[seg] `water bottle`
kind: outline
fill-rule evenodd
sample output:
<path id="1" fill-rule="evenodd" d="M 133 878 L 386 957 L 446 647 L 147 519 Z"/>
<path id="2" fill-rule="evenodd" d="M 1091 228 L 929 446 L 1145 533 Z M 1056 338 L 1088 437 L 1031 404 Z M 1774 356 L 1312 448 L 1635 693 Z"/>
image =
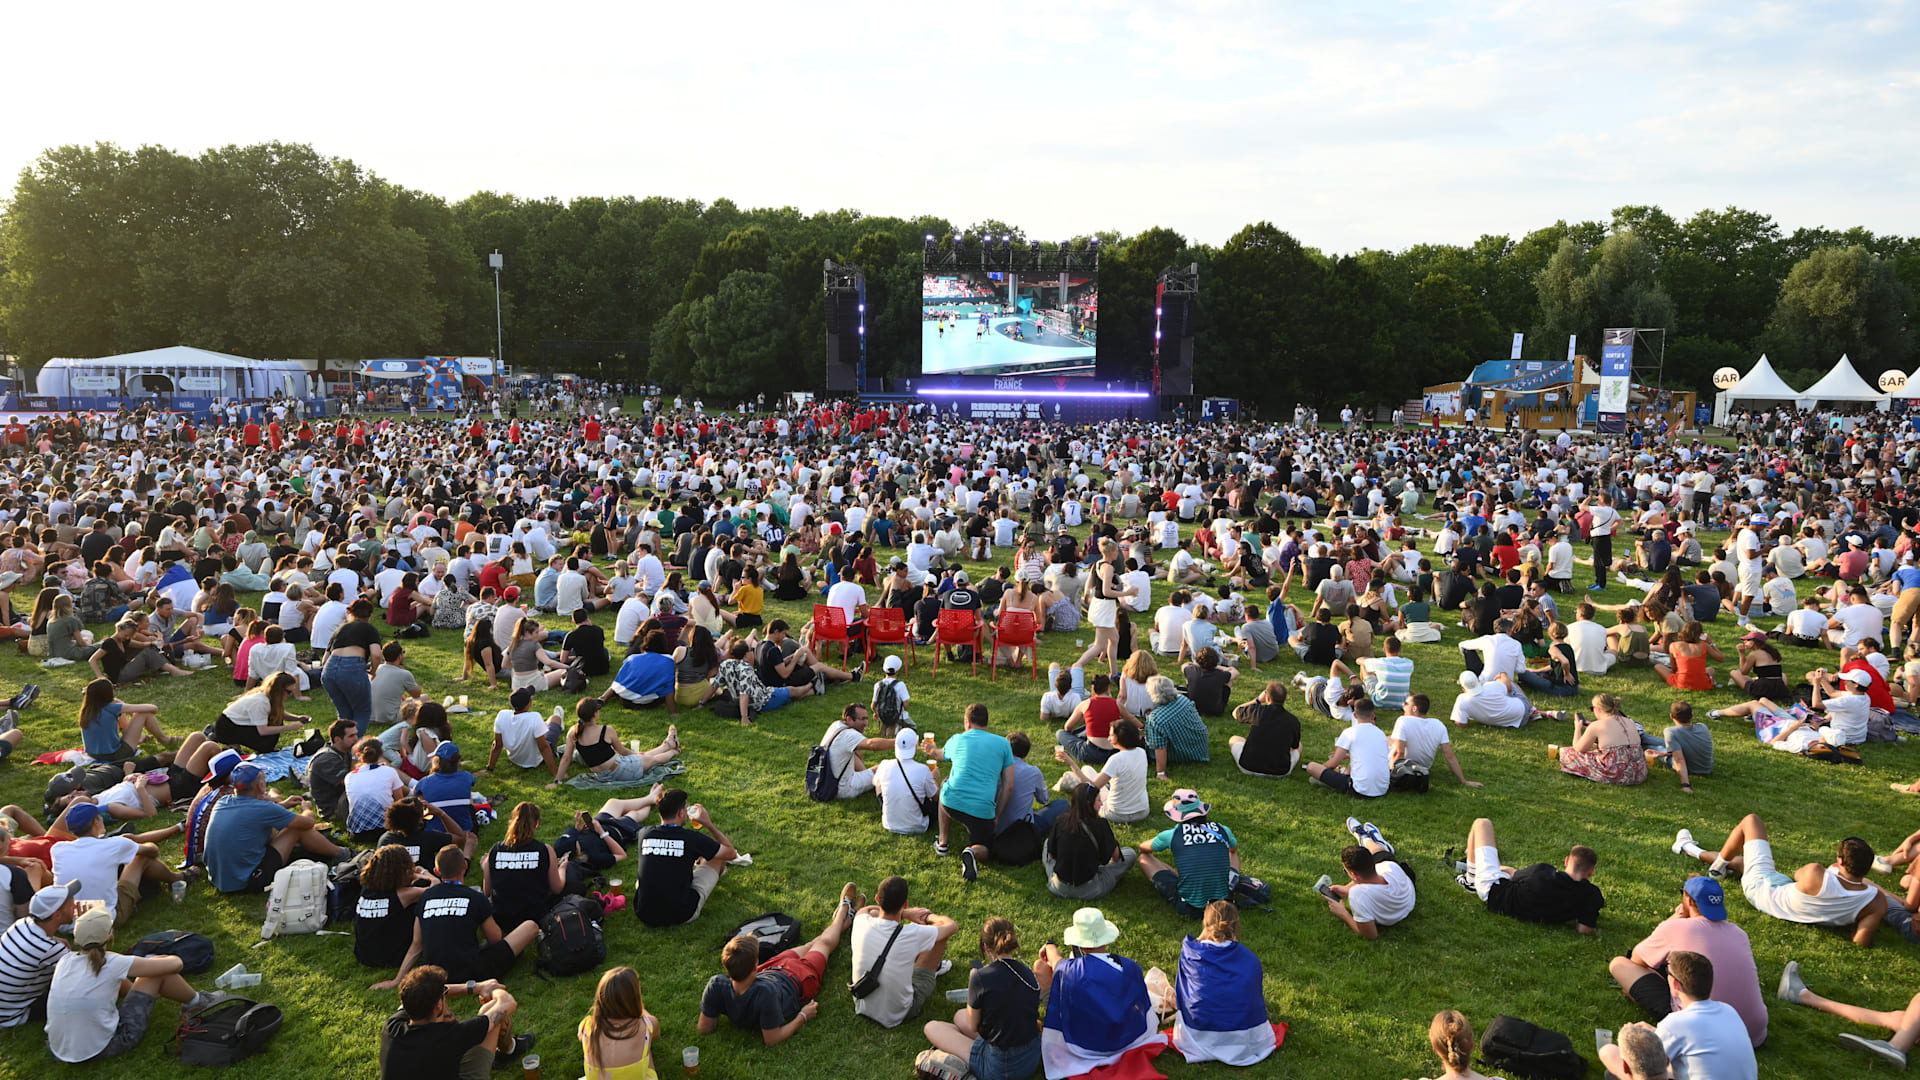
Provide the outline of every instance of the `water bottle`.
<path id="1" fill-rule="evenodd" d="M 223 990 L 231 988 L 236 985 L 235 980 L 248 975 L 243 964 L 236 964 L 216 978 L 215 983 L 216 988 Z"/>
<path id="2" fill-rule="evenodd" d="M 262 975 L 257 973 L 245 973 L 234 978 L 229 984 L 230 988 L 245 988 L 257 986 L 262 982 Z"/>

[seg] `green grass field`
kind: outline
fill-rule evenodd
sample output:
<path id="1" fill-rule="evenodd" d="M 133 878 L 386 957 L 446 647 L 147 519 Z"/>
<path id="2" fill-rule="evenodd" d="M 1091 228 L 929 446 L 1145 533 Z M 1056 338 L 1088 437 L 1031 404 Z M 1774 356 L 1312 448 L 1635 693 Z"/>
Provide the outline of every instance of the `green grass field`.
<path id="1" fill-rule="evenodd" d="M 1711 846 L 1745 812 L 1767 816 L 1783 865 L 1830 859 L 1838 837 L 1856 832 L 1884 851 L 1915 827 L 1888 781 L 1920 775 L 1920 755 L 1909 745 L 1869 747 L 1864 768 L 1814 764 L 1760 747 L 1745 721 L 1715 724 L 1717 771 L 1685 796 L 1668 772 L 1635 789 L 1608 788 L 1563 775 L 1547 761 L 1546 744 L 1570 742 L 1569 727 L 1545 722 L 1522 730 L 1456 729 L 1458 755 L 1482 790 L 1464 790 L 1440 769 L 1429 795 L 1395 795 L 1362 808 L 1304 780 L 1264 781 L 1235 771 L 1226 746 L 1238 724 L 1214 721 L 1211 765 L 1179 767 L 1149 790 L 1156 808 L 1175 787 L 1196 787 L 1240 837 L 1245 868 L 1274 886 L 1273 913 L 1244 913 L 1245 942 L 1264 960 L 1270 1016 L 1292 1026 L 1286 1046 L 1251 1074 L 1313 1078 L 1422 1076 L 1436 1071 L 1424 1034 L 1435 1010 L 1458 1007 L 1480 1028 L 1502 1011 L 1565 1031 L 1590 1056 L 1593 1027 L 1617 1028 L 1640 1017 L 1609 980 L 1605 966 L 1674 909 L 1683 877 L 1702 868 L 1670 853 L 1674 829 L 1686 825 Z M 890 872 L 908 877 L 918 902 L 963 923 L 943 990 L 963 987 L 976 929 L 990 915 L 1013 919 L 1029 955 L 1062 930 L 1076 905 L 1047 893 L 1040 867 L 985 867 L 978 884 L 963 883 L 956 860 L 935 857 L 931 839 L 886 834 L 872 800 L 823 807 L 801 790 L 806 750 L 863 685 L 799 703 L 746 730 L 702 712 L 679 717 L 690 771 L 683 784 L 756 864 L 728 874 L 697 924 L 666 931 L 644 929 L 626 912 L 609 919 L 609 960 L 639 970 L 649 1008 L 665 1023 L 655 1056 L 663 1075 L 677 1075 L 680 1048 L 700 1045 L 706 1078 L 812 1076 L 856 1079 L 906 1076 L 923 1040 L 917 1022 L 886 1032 L 852 1014 L 846 950 L 834 956 L 818 1021 L 777 1049 L 727 1027 L 704 1039 L 693 1032 L 699 993 L 730 927 L 770 909 L 798 915 L 808 936 L 820 930 L 843 881 L 869 892 Z M 219 945 L 215 973 L 238 961 L 266 976 L 253 995 L 284 1007 L 288 1025 L 271 1051 L 232 1071 L 237 1078 L 374 1076 L 377 1027 L 396 997 L 367 987 L 392 973 L 358 967 L 346 937 L 305 936 L 258 944 L 262 898 L 221 898 L 197 884 L 180 907 L 159 896 L 144 903 L 119 943 L 170 927 L 207 932 Z M 1483 815 L 1496 821 L 1507 862 L 1558 861 L 1575 842 L 1596 847 L 1607 905 L 1597 936 L 1497 918 L 1455 885 L 1436 857 Z M 1899 1008 L 1920 986 L 1913 948 L 1884 929 L 1875 949 L 1858 950 L 1839 933 L 1782 924 L 1755 913 L 1730 887 L 1729 908 L 1752 938 L 1768 1000 L 1784 960 L 1800 959 L 1815 990 L 1878 1008 Z M 1353 936 L 1308 889 L 1322 872 L 1336 876 L 1346 814 L 1370 815 L 1419 871 L 1418 910 L 1372 943 Z M 989 705 L 995 731 L 1033 734 L 1036 760 L 1052 778 L 1051 732 L 1035 724 L 1041 687 L 1019 672 L 992 682 L 949 663 L 934 680 L 927 649 L 909 675 L 915 719 L 945 739 L 970 701 Z M 0 652 L 0 685 L 37 680 L 46 690 L 24 720 L 29 742 L 0 772 L 0 800 L 37 809 L 49 768 L 29 764 L 36 753 L 78 745 L 75 715 L 85 667 L 48 671 L 10 649 Z M 538 1033 L 546 1080 L 570 1080 L 583 1070 L 574 1028 L 589 1006 L 595 977 L 542 981 L 525 957 L 507 983 L 522 1003 L 515 1028 Z M 1882 1067 L 1834 1047 L 1837 1032 L 1860 1029 L 1796 1006 L 1775 1005 L 1770 1040 L 1760 1053 L 1763 1076 L 1812 1080 Z M 1177 919 L 1136 873 L 1101 905 L 1123 930 L 1115 951 L 1171 971 L 1190 924 Z M 470 761 L 487 746 L 492 716 L 507 697 L 448 682 L 459 671 L 456 633 L 409 643 L 409 662 L 430 695 L 467 691 L 475 710 L 454 723 Z M 157 702 L 172 733 L 209 723 L 230 695 L 230 681 L 218 670 L 126 688 L 123 700 Z M 502 811 L 523 798 L 543 804 L 549 840 L 574 809 L 598 806 L 599 793 L 543 790 L 544 773 L 521 773 L 504 763 L 480 785 Z M 1443 643 L 1411 647 L 1415 681 L 1443 716 L 1455 693 L 1460 629 L 1449 620 Z M 1658 731 L 1672 696 L 1644 669 L 1584 682 L 1621 696 L 1629 713 Z M 0 1033 L 0 1078 L 63 1075 L 37 1027 Z M 142 1047 L 94 1075 L 150 1075 L 173 1066 L 165 1047 L 178 1011 L 162 1001 Z M 1338 731 L 1294 696 L 1289 701 L 1306 724 L 1305 756 L 1323 761 Z M 665 711 L 613 713 L 625 739 L 650 746 L 665 731 Z M 1041 661 L 1070 659 L 1085 634 L 1050 635 Z M 1146 838 L 1164 822 L 1157 814 L 1144 824 L 1117 828 L 1123 844 Z M 1695 698 L 1698 713 L 1739 699 L 1724 691 Z M 767 611 L 798 623 L 808 612 L 769 601 Z M 1161 1067 L 1172 1076 L 1201 1075 L 1167 1054 Z M 1301 667 L 1289 658 L 1260 672 L 1283 679 Z M 333 714 L 319 691 L 308 707 L 323 725 Z M 1818 662 L 1810 653 L 1787 658 L 1794 675 Z M 498 825 L 483 831 L 483 848 L 501 838 Z M 938 999 L 924 1019 L 947 1017 Z M 610 876 L 633 879 L 630 862 Z M 1627 599 L 1617 585 L 1602 600 Z"/>

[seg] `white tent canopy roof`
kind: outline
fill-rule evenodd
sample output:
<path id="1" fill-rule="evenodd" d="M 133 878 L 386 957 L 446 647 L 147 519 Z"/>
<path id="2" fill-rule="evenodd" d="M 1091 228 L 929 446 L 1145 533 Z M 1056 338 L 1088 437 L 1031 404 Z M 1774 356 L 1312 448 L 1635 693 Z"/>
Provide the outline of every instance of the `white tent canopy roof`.
<path id="1" fill-rule="evenodd" d="M 1907 384 L 1904 389 L 1897 393 L 1888 395 L 1890 398 L 1905 399 L 1909 400 L 1920 399 L 1920 370 L 1916 370 L 1909 378 Z"/>
<path id="2" fill-rule="evenodd" d="M 1716 396 L 1723 400 L 1793 400 L 1803 397 L 1802 393 L 1794 390 L 1778 376 L 1764 353 L 1751 370 L 1733 387 Z"/>
<path id="3" fill-rule="evenodd" d="M 55 358 L 49 362 L 65 366 L 110 367 L 116 368 L 189 367 L 224 369 L 241 369 L 262 367 L 262 361 L 186 346 L 174 346 L 101 358 Z"/>
<path id="4" fill-rule="evenodd" d="M 1832 369 L 1816 383 L 1796 396 L 1802 401 L 1833 401 L 1880 402 L 1886 397 L 1862 379 L 1854 369 L 1848 357 L 1844 353 Z"/>

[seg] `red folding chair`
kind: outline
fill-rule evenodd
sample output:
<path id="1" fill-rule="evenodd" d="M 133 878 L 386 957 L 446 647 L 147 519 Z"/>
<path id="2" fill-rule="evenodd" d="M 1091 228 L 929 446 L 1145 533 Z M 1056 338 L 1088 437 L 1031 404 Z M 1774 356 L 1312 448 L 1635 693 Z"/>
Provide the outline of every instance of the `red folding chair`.
<path id="1" fill-rule="evenodd" d="M 990 681 L 997 679 L 998 653 L 999 648 L 1028 648 L 1033 678 L 1037 680 L 1037 622 L 1033 612 L 1022 610 L 1009 610 L 1001 616 L 993 640 L 994 655 L 990 664 Z M 1009 666 L 1018 666 L 1011 662 Z"/>
<path id="2" fill-rule="evenodd" d="M 826 604 L 815 604 L 813 618 L 813 642 L 818 655 L 825 660 L 829 654 L 820 648 L 837 642 L 842 645 L 842 665 L 846 666 L 853 642 L 850 636 L 845 611 L 836 605 Z"/>
<path id="3" fill-rule="evenodd" d="M 866 631 L 866 654 L 870 663 L 874 657 L 876 645 L 898 645 L 903 647 L 903 662 L 906 671 L 910 671 L 910 663 L 914 648 L 912 637 L 908 631 L 905 613 L 899 609 L 889 608 L 874 608 L 869 611 Z"/>
<path id="4" fill-rule="evenodd" d="M 976 614 L 973 610 L 957 609 L 939 611 L 935 626 L 935 658 L 933 675 L 937 678 L 940 658 L 946 647 L 965 645 L 972 650 L 973 661 L 972 672 L 976 677 L 979 654 L 977 635 L 979 625 Z"/>

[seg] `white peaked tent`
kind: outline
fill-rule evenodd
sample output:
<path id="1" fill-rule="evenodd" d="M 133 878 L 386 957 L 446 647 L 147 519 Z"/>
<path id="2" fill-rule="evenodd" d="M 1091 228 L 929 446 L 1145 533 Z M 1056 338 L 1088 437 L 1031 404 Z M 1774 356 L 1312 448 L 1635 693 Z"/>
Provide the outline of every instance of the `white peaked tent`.
<path id="1" fill-rule="evenodd" d="M 1763 354 L 1755 365 L 1734 387 L 1716 394 L 1714 422 L 1717 426 L 1725 425 L 1732 403 L 1744 401 L 1792 402 L 1804 396 L 1783 381 L 1774 370 L 1767 356 Z"/>
<path id="2" fill-rule="evenodd" d="M 1798 394 L 1799 407 L 1808 408 L 1819 402 L 1870 402 L 1885 406 L 1886 396 L 1863 380 L 1855 370 L 1849 358 L 1844 353 L 1832 369 L 1817 382 Z"/>
<path id="3" fill-rule="evenodd" d="M 1920 370 L 1916 370 L 1908 379 L 1907 384 L 1900 392 L 1888 395 L 1888 399 L 1920 400 Z"/>

